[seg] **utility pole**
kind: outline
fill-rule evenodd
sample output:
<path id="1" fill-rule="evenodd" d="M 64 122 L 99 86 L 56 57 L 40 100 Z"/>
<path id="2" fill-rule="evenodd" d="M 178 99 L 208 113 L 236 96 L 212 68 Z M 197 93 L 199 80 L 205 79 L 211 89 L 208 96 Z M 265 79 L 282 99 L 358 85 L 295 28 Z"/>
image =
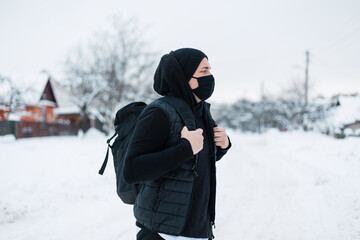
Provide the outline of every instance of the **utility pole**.
<path id="1" fill-rule="evenodd" d="M 264 81 L 261 81 L 260 89 L 261 105 L 259 124 L 259 133 L 262 133 L 264 131 L 265 127 L 265 110 L 264 103 L 265 105 L 264 100 Z"/>
<path id="2" fill-rule="evenodd" d="M 306 54 L 306 60 L 305 77 L 305 97 L 304 101 L 305 100 L 303 116 L 303 130 L 306 131 L 308 130 L 307 124 L 308 116 L 307 117 L 308 111 L 308 76 L 309 58 L 309 52 L 307 49 Z"/>
<path id="3" fill-rule="evenodd" d="M 243 100 L 247 99 L 246 98 L 247 90 L 245 87 L 243 90 Z"/>

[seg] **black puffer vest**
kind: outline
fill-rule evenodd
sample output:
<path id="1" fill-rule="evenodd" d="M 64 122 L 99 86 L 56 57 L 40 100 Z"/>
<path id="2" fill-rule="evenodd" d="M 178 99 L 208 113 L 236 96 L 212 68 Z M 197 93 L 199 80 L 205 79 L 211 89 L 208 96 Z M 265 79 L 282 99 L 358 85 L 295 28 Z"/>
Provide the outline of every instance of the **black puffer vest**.
<path id="1" fill-rule="evenodd" d="M 194 170 L 195 158 L 182 164 L 180 168 L 172 171 L 153 181 L 146 182 L 139 192 L 134 205 L 134 214 L 136 219 L 139 223 L 155 232 L 158 232 L 175 235 L 180 235 L 183 228 L 187 220 L 192 199 L 192 193 L 194 186 L 195 177 Z M 154 107 L 159 108 L 166 113 L 170 126 L 170 135 L 166 147 L 172 146 L 178 143 L 181 137 L 181 131 L 184 125 L 181 118 L 174 108 L 167 103 L 158 99 L 148 105 L 143 112 L 148 108 Z M 197 128 L 195 122 L 190 129 L 188 125 L 189 130 L 194 130 Z"/>

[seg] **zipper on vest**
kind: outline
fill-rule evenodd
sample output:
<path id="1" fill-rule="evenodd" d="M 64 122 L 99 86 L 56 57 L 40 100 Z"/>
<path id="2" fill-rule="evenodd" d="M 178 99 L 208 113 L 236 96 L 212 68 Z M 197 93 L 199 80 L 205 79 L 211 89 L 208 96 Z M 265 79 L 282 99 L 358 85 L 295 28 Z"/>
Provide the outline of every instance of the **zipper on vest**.
<path id="1" fill-rule="evenodd" d="M 193 173 L 195 177 L 198 177 L 199 176 L 197 172 L 196 173 L 198 162 L 198 158 L 199 158 L 198 154 L 196 154 L 195 159 L 195 161 L 192 168 Z"/>
<path id="2" fill-rule="evenodd" d="M 187 212 L 187 213 L 184 224 L 180 232 L 180 234 L 182 233 L 185 227 L 188 220 L 188 219 L 190 212 L 190 207 L 192 203 L 193 199 L 194 191 L 195 185 L 196 187 L 196 182 L 198 175 L 197 171 L 196 173 L 197 168 L 198 156 L 198 154 L 196 154 L 195 158 L 195 162 L 192 168 L 193 173 L 195 177 L 194 179 L 193 186 L 190 198 L 189 206 Z"/>

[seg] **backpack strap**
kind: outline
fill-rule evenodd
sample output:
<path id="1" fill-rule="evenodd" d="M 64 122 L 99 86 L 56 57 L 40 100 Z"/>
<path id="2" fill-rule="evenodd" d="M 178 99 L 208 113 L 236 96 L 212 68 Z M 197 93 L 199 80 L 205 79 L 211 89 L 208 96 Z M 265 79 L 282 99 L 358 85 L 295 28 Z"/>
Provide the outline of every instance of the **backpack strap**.
<path id="1" fill-rule="evenodd" d="M 117 135 L 116 131 L 113 136 L 107 140 L 107 146 L 108 144 L 106 155 L 103 163 L 101 168 L 98 173 L 101 175 L 103 175 L 105 169 L 108 161 L 109 149 L 109 147 L 112 148 L 111 144 L 110 146 L 110 141 Z"/>
<path id="2" fill-rule="evenodd" d="M 180 117 L 183 121 L 186 127 L 190 130 L 196 130 L 196 123 L 194 114 L 187 103 L 182 99 L 174 96 L 166 96 L 158 99 L 167 103 L 173 107 L 179 115 Z M 198 177 L 198 173 L 196 171 L 198 162 L 199 154 L 196 154 L 194 164 L 192 168 L 193 173 L 195 177 Z"/>
<path id="3" fill-rule="evenodd" d="M 166 96 L 158 99 L 167 103 L 173 107 L 179 115 L 182 120 L 189 130 L 195 130 L 196 128 L 196 123 L 194 114 L 187 103 L 182 99 L 174 96 Z"/>

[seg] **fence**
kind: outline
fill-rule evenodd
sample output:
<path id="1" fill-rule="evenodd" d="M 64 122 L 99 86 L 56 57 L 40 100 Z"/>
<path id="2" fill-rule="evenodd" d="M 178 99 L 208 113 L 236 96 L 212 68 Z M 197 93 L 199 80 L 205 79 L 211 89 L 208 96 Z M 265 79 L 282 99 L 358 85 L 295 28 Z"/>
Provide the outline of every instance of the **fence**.
<path id="1" fill-rule="evenodd" d="M 56 123 L 34 122 L 27 122 L 23 121 L 19 122 L 15 121 L 0 121 L 0 136 L 2 135 L 13 134 L 17 139 L 19 138 L 36 137 L 49 136 L 72 135 L 77 135 L 79 128 L 78 124 L 68 124 Z"/>

